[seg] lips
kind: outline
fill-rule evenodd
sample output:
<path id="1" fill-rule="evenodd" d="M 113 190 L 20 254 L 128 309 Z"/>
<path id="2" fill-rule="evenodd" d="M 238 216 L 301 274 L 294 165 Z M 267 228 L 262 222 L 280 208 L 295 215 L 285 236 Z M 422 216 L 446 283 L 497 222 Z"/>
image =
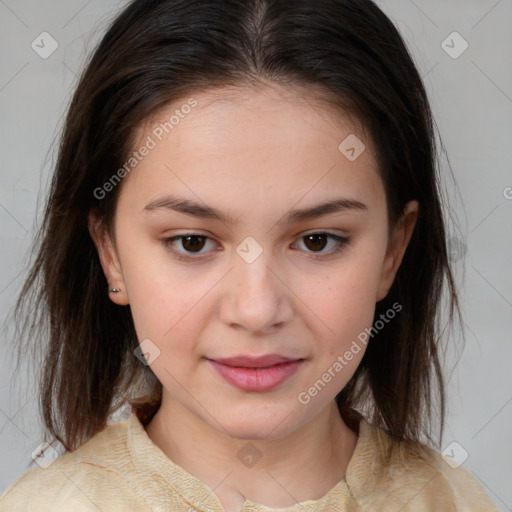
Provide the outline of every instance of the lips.
<path id="1" fill-rule="evenodd" d="M 295 358 L 288 358 L 284 356 L 275 354 L 266 355 L 258 357 L 240 356 L 231 358 L 215 359 L 214 361 L 227 366 L 233 367 L 256 368 L 265 368 L 280 364 L 298 360 Z"/>
<path id="2" fill-rule="evenodd" d="M 279 355 L 272 354 L 260 357 L 241 356 L 232 358 L 226 358 L 214 360 L 208 360 L 211 365 L 222 378 L 230 384 L 244 391 L 254 391 L 259 392 L 271 390 L 283 383 L 297 371 L 302 363 L 303 359 L 293 359 Z"/>

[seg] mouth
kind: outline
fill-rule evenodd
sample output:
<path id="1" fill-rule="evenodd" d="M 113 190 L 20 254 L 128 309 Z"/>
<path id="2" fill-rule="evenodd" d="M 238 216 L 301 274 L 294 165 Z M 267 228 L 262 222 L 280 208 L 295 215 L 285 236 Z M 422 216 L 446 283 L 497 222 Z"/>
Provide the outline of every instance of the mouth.
<path id="1" fill-rule="evenodd" d="M 277 387 L 293 375 L 299 368 L 304 360 L 302 359 L 290 358 L 280 355 L 272 354 L 259 357 L 241 356 L 230 358 L 214 359 L 208 359 L 209 362 L 219 375 L 230 384 L 245 391 L 267 391 Z"/>
<path id="2" fill-rule="evenodd" d="M 240 356 L 229 358 L 220 358 L 212 360 L 226 366 L 234 367 L 255 368 L 266 368 L 274 366 L 274 365 L 283 364 L 299 360 L 298 358 L 290 358 L 276 354 L 271 354 L 257 357 L 247 356 Z"/>

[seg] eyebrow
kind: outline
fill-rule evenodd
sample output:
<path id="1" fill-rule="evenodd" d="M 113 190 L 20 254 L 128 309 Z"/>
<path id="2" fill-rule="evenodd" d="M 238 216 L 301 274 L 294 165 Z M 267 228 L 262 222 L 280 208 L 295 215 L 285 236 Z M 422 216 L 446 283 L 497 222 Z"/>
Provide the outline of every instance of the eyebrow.
<path id="1" fill-rule="evenodd" d="M 216 208 L 187 199 L 173 196 L 166 196 L 153 200 L 144 207 L 143 212 L 159 210 L 170 210 L 196 217 L 206 219 L 214 219 L 226 224 L 238 224 L 233 219 Z M 363 203 L 357 200 L 348 198 L 337 198 L 309 208 L 289 210 L 279 222 L 281 224 L 291 224 L 303 221 L 318 218 L 330 214 L 353 210 L 360 211 L 367 211 L 368 207 Z"/>

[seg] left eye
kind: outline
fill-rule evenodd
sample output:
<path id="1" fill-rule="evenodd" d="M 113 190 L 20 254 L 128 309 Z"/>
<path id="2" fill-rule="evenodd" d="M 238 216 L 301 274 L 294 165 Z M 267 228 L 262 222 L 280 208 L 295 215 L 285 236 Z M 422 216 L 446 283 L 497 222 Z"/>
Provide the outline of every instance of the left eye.
<path id="1" fill-rule="evenodd" d="M 321 256 L 338 253 L 349 240 L 346 238 L 332 233 L 322 232 L 316 232 L 314 233 L 310 233 L 302 236 L 300 240 L 304 240 L 304 245 L 315 254 L 319 253 Z M 321 251 L 327 246 L 330 239 L 333 243 L 333 248 L 329 251 L 318 253 Z"/>

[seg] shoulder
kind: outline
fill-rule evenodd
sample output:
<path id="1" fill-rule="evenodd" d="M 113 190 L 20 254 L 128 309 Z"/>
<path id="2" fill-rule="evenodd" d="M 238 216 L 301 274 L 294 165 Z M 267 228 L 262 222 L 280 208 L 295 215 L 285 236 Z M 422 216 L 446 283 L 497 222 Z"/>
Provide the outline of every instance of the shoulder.
<path id="1" fill-rule="evenodd" d="M 347 483 L 357 501 L 369 510 L 415 512 L 438 510 L 446 512 L 498 512 L 496 508 L 478 481 L 461 466 L 456 466 L 452 461 L 436 451 L 423 444 L 396 441 L 383 430 L 361 420 L 359 430 L 359 440 L 352 459 L 347 470 Z"/>
<path id="2" fill-rule="evenodd" d="M 10 485 L 0 498 L 0 511 L 5 512 L 22 512 L 36 510 L 43 512 L 62 512 L 71 510 L 79 512 L 97 511 L 99 507 L 103 512 L 122 510 L 134 510 L 128 504 L 136 502 L 135 485 L 130 485 L 130 475 L 135 475 L 126 440 L 127 423 L 110 425 L 76 450 L 62 455 L 45 468 L 39 466 L 28 471 Z"/>

